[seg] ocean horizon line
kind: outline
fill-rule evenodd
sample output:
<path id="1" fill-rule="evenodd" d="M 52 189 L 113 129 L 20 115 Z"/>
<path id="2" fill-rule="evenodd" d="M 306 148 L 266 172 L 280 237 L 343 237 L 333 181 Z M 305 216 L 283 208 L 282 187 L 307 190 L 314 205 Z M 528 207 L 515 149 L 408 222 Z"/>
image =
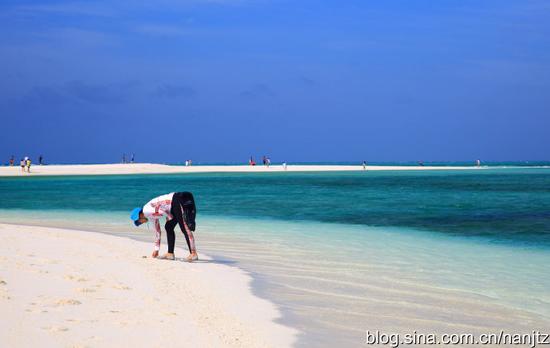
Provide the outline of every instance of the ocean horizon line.
<path id="1" fill-rule="evenodd" d="M 460 160 L 456 161 L 450 160 L 436 160 L 432 161 L 365 161 L 367 166 L 409 166 L 413 167 L 420 166 L 463 166 L 467 167 L 476 165 L 476 161 L 470 161 Z M 120 161 L 116 162 L 58 162 L 44 163 L 41 165 L 99 165 L 122 164 L 153 164 L 179 166 L 186 165 L 184 161 L 166 162 L 154 162 L 146 161 L 124 162 Z M 481 161 L 481 166 L 546 166 L 550 165 L 550 160 L 506 160 L 502 161 L 491 160 L 487 161 Z M 360 166 L 364 161 L 273 161 L 269 165 L 281 165 L 285 163 L 288 165 L 314 166 L 355 165 Z M 191 166 L 250 166 L 245 161 L 241 162 L 229 161 L 206 161 L 204 162 L 194 161 Z M 2 163 L 1 166 L 9 166 L 9 163 Z M 263 166 L 263 163 L 256 163 L 255 166 Z M 40 165 L 37 162 L 32 165 Z M 16 162 L 14 166 L 19 165 Z"/>

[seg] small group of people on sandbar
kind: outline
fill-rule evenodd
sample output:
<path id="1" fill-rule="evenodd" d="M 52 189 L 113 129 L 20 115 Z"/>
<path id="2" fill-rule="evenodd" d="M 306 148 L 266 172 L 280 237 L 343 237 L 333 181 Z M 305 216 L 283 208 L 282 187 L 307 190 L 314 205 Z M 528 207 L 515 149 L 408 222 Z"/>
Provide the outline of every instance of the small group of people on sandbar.
<path id="1" fill-rule="evenodd" d="M 262 162 L 264 166 L 269 167 L 271 164 L 271 159 L 268 157 L 264 155 L 263 157 L 262 155 Z M 251 166 L 255 166 L 256 164 L 256 163 L 253 157 L 251 155 L 248 162 L 248 164 Z"/>
<path id="2" fill-rule="evenodd" d="M 20 165 L 22 172 L 26 172 L 30 173 L 31 165 L 32 163 L 30 158 L 29 157 L 25 157 L 20 160 Z M 14 161 L 10 160 L 10 166 L 13 166 L 12 162 Z"/>
<path id="3" fill-rule="evenodd" d="M 122 163 L 125 164 L 129 163 L 133 164 L 135 161 L 135 154 L 132 154 L 129 160 L 128 162 L 128 160 L 125 153 L 122 156 Z"/>
<path id="4" fill-rule="evenodd" d="M 189 251 L 189 255 L 185 261 L 192 262 L 198 260 L 193 231 L 195 231 L 196 225 L 195 221 L 196 215 L 196 207 L 194 197 L 191 192 L 173 192 L 153 198 L 142 207 L 138 207 L 132 210 L 130 217 L 135 226 L 139 226 L 150 221 L 154 222 L 155 234 L 154 250 L 152 254 L 152 258 L 157 258 L 171 260 L 175 260 L 174 247 L 175 249 L 175 234 L 174 230 L 177 224 L 185 237 Z M 165 227 L 168 245 L 168 252 L 159 257 L 160 246 L 161 242 L 161 230 L 160 219 L 165 218 Z"/>
<path id="5" fill-rule="evenodd" d="M 24 172 L 30 173 L 31 166 L 32 162 L 30 158 L 31 157 L 26 156 L 23 158 L 21 158 L 20 163 L 21 171 Z M 15 165 L 15 157 L 16 156 L 12 155 L 9 160 L 9 166 L 12 167 Z M 44 156 L 40 155 L 38 161 L 41 166 L 43 163 L 43 157 Z"/>

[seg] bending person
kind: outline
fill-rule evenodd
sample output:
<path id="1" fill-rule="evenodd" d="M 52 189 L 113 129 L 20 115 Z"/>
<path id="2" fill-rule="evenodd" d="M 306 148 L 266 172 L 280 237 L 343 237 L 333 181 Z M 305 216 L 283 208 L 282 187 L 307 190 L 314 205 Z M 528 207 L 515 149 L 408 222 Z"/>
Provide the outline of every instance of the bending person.
<path id="1" fill-rule="evenodd" d="M 167 236 L 168 246 L 168 252 L 160 258 L 174 260 L 175 235 L 174 229 L 178 224 L 185 237 L 190 254 L 186 260 L 190 262 L 198 260 L 193 233 L 195 230 L 196 207 L 193 195 L 189 192 L 177 192 L 163 195 L 152 199 L 141 208 L 135 208 L 130 215 L 136 227 L 150 220 L 154 221 L 156 235 L 154 251 L 151 257 L 157 257 L 160 249 L 161 235 L 160 218 L 164 216 L 166 219 L 165 228 Z"/>

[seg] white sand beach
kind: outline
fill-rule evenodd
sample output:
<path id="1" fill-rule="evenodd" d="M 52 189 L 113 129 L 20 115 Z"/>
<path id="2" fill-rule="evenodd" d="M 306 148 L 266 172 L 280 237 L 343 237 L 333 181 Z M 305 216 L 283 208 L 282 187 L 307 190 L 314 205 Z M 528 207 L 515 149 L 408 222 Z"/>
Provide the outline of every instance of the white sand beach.
<path id="1" fill-rule="evenodd" d="M 281 165 L 272 165 L 268 167 L 261 165 L 252 166 L 246 165 L 213 165 L 180 166 L 146 163 L 135 163 L 131 164 L 96 164 L 74 165 L 32 165 L 30 173 L 22 172 L 20 167 L 16 166 L 10 167 L 0 167 L 0 176 L 25 176 L 48 175 L 99 175 L 122 174 L 163 174 L 186 173 L 229 172 L 287 172 L 339 171 L 370 171 L 389 170 L 393 171 L 402 170 L 478 170 L 485 167 L 481 167 L 421 166 L 366 166 L 366 170 L 360 165 L 289 165 L 285 168 Z"/>
<path id="2" fill-rule="evenodd" d="M 250 289 L 251 277 L 238 268 L 219 263 L 203 254 L 200 261 L 192 264 L 181 261 L 161 261 L 150 257 L 151 248 L 150 244 L 119 237 L 96 233 L 52 228 L 0 224 L 0 241 L 4 247 L 4 252 L 0 257 L 0 311 L 2 318 L 0 329 L 0 341 L 4 347 L 178 347 L 283 347 L 293 345 L 297 331 L 274 322 L 281 315 L 272 303 L 254 296 Z M 176 255 L 182 257 L 186 255 L 183 250 L 176 249 Z"/>

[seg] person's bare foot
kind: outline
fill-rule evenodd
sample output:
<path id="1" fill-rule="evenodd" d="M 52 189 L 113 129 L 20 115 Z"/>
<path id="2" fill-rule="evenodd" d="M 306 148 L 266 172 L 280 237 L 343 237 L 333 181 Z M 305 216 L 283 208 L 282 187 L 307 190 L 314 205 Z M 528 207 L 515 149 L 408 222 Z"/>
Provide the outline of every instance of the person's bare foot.
<path id="1" fill-rule="evenodd" d="M 175 260 L 175 255 L 172 253 L 167 253 L 158 258 L 160 259 L 169 260 Z"/>
<path id="2" fill-rule="evenodd" d="M 198 260 L 198 256 L 196 252 L 194 252 L 190 254 L 186 259 L 187 262 L 192 262 Z"/>

